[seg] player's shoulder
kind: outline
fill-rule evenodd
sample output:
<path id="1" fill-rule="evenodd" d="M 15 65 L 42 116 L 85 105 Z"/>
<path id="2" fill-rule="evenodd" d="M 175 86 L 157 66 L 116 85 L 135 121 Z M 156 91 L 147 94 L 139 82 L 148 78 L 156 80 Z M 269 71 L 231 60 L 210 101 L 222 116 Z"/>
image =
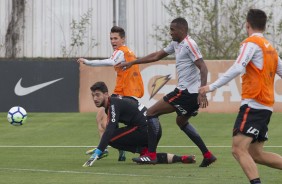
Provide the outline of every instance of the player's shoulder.
<path id="1" fill-rule="evenodd" d="M 171 46 L 178 45 L 178 42 L 176 41 L 172 41 L 170 42 L 169 42 L 168 46 Z"/>
<path id="2" fill-rule="evenodd" d="M 118 50 L 125 52 L 127 52 L 131 51 L 129 47 L 125 45 L 121 45 L 123 46 L 118 47 Z"/>
<path id="3" fill-rule="evenodd" d="M 116 103 L 120 102 L 122 98 L 118 95 L 119 96 L 111 96 L 110 99 L 110 103 Z"/>
<path id="4" fill-rule="evenodd" d="M 124 45 L 122 46 L 121 46 L 117 49 L 119 50 L 125 54 L 127 54 L 136 55 L 134 53 L 128 46 Z"/>
<path id="5" fill-rule="evenodd" d="M 137 100 L 132 97 L 128 96 L 112 96 L 110 102 L 112 104 L 137 104 L 138 102 Z"/>
<path id="6" fill-rule="evenodd" d="M 138 104 L 139 103 L 137 99 L 131 96 L 123 96 L 122 98 L 123 100 L 129 102 L 127 103 Z"/>
<path id="7" fill-rule="evenodd" d="M 111 59 L 118 58 L 122 55 L 124 55 L 124 52 L 122 50 L 116 49 L 115 51 L 114 49 L 113 55 L 112 53 Z"/>
<path id="8" fill-rule="evenodd" d="M 197 44 L 195 40 L 190 36 L 186 36 L 188 37 L 185 37 L 184 41 L 183 39 L 184 44 L 188 46 L 189 47 L 193 47 L 197 46 Z"/>

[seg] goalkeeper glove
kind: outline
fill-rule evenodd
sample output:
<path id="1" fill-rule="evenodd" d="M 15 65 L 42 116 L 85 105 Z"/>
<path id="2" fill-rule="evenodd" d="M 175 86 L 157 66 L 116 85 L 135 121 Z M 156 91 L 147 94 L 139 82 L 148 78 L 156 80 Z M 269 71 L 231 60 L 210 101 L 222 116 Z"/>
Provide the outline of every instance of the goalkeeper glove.
<path id="1" fill-rule="evenodd" d="M 103 158 L 108 156 L 109 154 L 108 150 L 106 148 L 99 157 L 98 160 L 102 159 Z M 87 150 L 85 154 L 90 155 L 92 155 L 95 151 L 97 148 L 92 148 L 94 149 Z"/>
<path id="2" fill-rule="evenodd" d="M 91 167 L 94 163 L 100 156 L 102 153 L 102 151 L 98 149 L 95 149 L 94 153 L 93 153 L 87 162 L 84 162 L 86 163 L 82 166 L 85 167 Z"/>

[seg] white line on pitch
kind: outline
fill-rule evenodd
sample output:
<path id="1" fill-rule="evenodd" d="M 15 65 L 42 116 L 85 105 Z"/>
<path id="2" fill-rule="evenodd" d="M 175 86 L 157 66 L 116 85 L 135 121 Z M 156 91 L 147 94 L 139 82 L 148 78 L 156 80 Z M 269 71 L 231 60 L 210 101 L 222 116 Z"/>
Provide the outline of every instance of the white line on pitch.
<path id="1" fill-rule="evenodd" d="M 152 177 L 150 176 L 158 177 L 167 178 L 184 179 L 191 178 L 191 176 L 187 177 L 183 176 L 179 176 L 161 175 L 153 175 L 131 174 L 113 173 L 101 173 L 86 171 L 85 172 L 81 171 L 61 171 L 55 170 L 37 169 L 29 169 L 11 168 L 0 168 L 0 170 L 5 170 L 11 172 L 21 172 L 25 171 L 30 172 L 37 172 L 54 173 L 58 173 L 75 174 L 85 174 L 98 175 L 115 176 L 120 176 L 137 177 Z M 210 178 L 196 178 L 198 179 L 205 180 Z"/>
<path id="2" fill-rule="evenodd" d="M 15 146 L 7 145 L 0 145 L 0 148 L 81 148 L 98 147 L 96 146 L 26 146 L 28 145 L 23 146 L 19 145 Z M 159 146 L 157 147 L 164 148 L 195 148 L 198 146 Z M 231 146 L 208 146 L 206 147 L 221 148 L 231 148 Z M 282 146 L 265 146 L 263 147 L 274 148 L 282 148 Z"/>

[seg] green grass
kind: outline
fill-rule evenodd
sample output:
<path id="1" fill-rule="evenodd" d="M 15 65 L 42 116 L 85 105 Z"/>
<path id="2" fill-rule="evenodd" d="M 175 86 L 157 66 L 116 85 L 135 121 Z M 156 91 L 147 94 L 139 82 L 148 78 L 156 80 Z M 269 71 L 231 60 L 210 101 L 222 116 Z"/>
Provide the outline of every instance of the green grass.
<path id="1" fill-rule="evenodd" d="M 224 183 L 234 184 L 249 183 L 238 164 L 232 156 L 230 152 L 231 136 L 232 129 L 236 114 L 215 114 L 201 113 L 196 117 L 191 119 L 191 123 L 195 126 L 210 149 L 219 158 L 216 163 L 207 168 L 199 168 L 198 166 L 202 159 L 201 153 L 177 126 L 175 123 L 175 114 L 166 115 L 161 117 L 163 129 L 163 136 L 159 145 L 162 146 L 192 146 L 190 147 L 159 147 L 158 152 L 167 152 L 179 154 L 195 154 L 197 159 L 197 164 L 175 164 L 153 165 L 138 165 L 132 162 L 131 158 L 138 156 L 130 153 L 126 153 L 127 159 L 125 162 L 117 162 L 118 153 L 115 149 L 109 148 L 110 154 L 107 158 L 95 162 L 94 166 L 90 168 L 83 168 L 82 165 L 89 157 L 83 154 L 87 150 L 88 146 L 97 145 L 99 140 L 95 120 L 95 114 L 91 113 L 29 113 L 27 122 L 24 126 L 17 127 L 10 125 L 6 119 L 6 113 L 0 113 L 0 184 L 47 184 L 51 183 L 62 184 L 115 183 L 168 183 L 209 184 L 226 184 Z M 281 121 L 282 117 L 282 113 L 274 113 L 269 128 L 269 140 L 265 146 L 282 146 L 281 139 L 281 134 L 282 126 Z M 276 170 L 263 166 L 259 166 L 260 175 L 263 182 L 271 184 L 281 183 L 281 170 Z M 275 152 L 282 155 L 282 147 L 267 147 L 266 150 Z M 79 146 L 77 147 L 61 147 L 63 146 Z"/>

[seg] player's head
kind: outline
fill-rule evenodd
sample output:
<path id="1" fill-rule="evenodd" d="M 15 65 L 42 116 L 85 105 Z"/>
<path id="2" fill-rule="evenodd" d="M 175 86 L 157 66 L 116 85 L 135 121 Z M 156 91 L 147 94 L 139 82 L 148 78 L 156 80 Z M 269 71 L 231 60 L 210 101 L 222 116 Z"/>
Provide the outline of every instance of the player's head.
<path id="1" fill-rule="evenodd" d="M 93 100 L 96 106 L 96 107 L 100 107 L 104 106 L 105 107 L 109 94 L 108 96 L 108 89 L 105 83 L 100 81 L 98 82 L 97 82 L 90 87 Z"/>
<path id="2" fill-rule="evenodd" d="M 265 29 L 267 20 L 267 16 L 264 11 L 263 11 L 259 9 L 250 9 L 247 14 L 246 22 L 247 20 L 246 27 L 248 31 L 251 27 L 252 30 L 259 31 L 263 32 Z"/>
<path id="3" fill-rule="evenodd" d="M 118 26 L 113 26 L 111 29 L 110 37 L 111 43 L 112 46 L 115 51 L 118 47 L 119 47 L 123 45 L 124 45 L 125 41 L 125 33 L 124 29 Z"/>
<path id="4" fill-rule="evenodd" d="M 188 31 L 188 23 L 184 18 L 180 17 L 179 17 L 175 19 L 171 22 L 170 27 L 170 34 L 172 38 L 173 41 L 181 42 L 187 35 Z"/>

